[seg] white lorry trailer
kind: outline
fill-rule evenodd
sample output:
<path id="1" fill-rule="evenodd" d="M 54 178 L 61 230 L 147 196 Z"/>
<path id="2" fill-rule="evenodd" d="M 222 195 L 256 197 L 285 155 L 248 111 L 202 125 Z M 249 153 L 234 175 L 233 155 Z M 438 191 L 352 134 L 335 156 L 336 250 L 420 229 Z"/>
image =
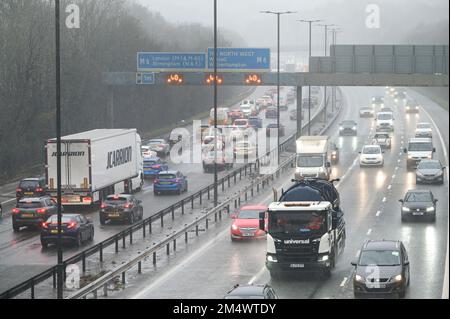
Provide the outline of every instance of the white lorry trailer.
<path id="1" fill-rule="evenodd" d="M 141 138 L 135 129 L 97 129 L 61 137 L 61 165 L 62 205 L 83 205 L 88 206 L 97 203 L 107 195 L 115 193 L 131 192 L 141 189 L 143 184 L 143 161 L 141 151 Z M 46 153 L 46 181 L 50 195 L 55 199 L 57 195 L 57 146 L 56 139 L 50 139 L 45 144 Z"/>
<path id="2" fill-rule="evenodd" d="M 296 142 L 296 165 L 295 178 L 298 180 L 304 178 L 317 178 L 329 180 L 332 172 L 331 165 L 331 153 L 332 153 L 330 141 L 328 136 L 301 136 Z"/>

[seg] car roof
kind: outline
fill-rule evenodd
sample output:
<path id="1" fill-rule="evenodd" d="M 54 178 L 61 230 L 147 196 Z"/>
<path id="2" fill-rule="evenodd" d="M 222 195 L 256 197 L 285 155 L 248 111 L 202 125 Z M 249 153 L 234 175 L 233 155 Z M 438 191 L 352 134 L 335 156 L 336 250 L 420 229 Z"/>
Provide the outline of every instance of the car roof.
<path id="1" fill-rule="evenodd" d="M 123 197 L 128 198 L 132 197 L 134 195 L 121 193 L 119 194 L 111 194 L 107 196 L 107 199 L 112 198 L 116 197 L 115 196 L 119 197 Z"/>
<path id="2" fill-rule="evenodd" d="M 157 157 L 146 156 L 145 158 L 144 156 L 144 161 L 147 160 L 158 160 L 161 158 Z"/>
<path id="3" fill-rule="evenodd" d="M 397 240 L 387 240 L 384 239 L 380 240 L 367 240 L 363 246 L 363 250 L 399 250 L 400 248 L 401 241 Z"/>
<path id="4" fill-rule="evenodd" d="M 411 189 L 406 192 L 408 193 L 431 193 L 431 190 L 425 189 Z"/>
<path id="5" fill-rule="evenodd" d="M 409 141 L 411 143 L 417 143 L 419 142 L 428 143 L 432 142 L 432 139 L 430 138 L 410 138 Z"/>
<path id="6" fill-rule="evenodd" d="M 159 175 L 166 174 L 176 174 L 180 171 L 174 170 L 166 170 L 168 171 L 163 171 L 159 172 Z"/>
<path id="7" fill-rule="evenodd" d="M 52 197 L 49 196 L 43 196 L 39 197 L 29 197 L 20 199 L 19 202 L 25 202 L 40 201 L 44 199 L 48 199 Z"/>
<path id="8" fill-rule="evenodd" d="M 268 286 L 264 284 L 258 284 L 250 285 L 244 284 L 246 285 L 235 285 L 234 288 L 227 293 L 229 295 L 239 295 L 246 296 L 263 295 L 264 289 Z"/>
<path id="9" fill-rule="evenodd" d="M 37 177 L 35 178 L 25 178 L 20 181 L 38 181 L 44 179 L 43 177 Z"/>
<path id="10" fill-rule="evenodd" d="M 80 216 L 83 214 L 72 213 L 68 214 L 64 213 L 63 212 L 62 217 L 74 218 L 78 216 Z M 54 214 L 50 216 L 49 219 L 55 217 L 59 216 L 56 214 Z"/>
<path id="11" fill-rule="evenodd" d="M 269 208 L 265 205 L 246 205 L 242 207 L 241 206 L 240 210 L 258 210 L 263 209 L 261 210 L 266 210 Z"/>

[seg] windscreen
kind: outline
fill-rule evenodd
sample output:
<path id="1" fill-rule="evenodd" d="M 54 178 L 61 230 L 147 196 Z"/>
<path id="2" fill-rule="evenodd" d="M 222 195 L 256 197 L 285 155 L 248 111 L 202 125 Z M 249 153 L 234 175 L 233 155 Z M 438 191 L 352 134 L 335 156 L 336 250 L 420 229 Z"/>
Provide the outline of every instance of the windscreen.
<path id="1" fill-rule="evenodd" d="M 411 143 L 409 143 L 408 148 L 409 151 L 432 151 L 433 149 L 432 143 L 427 142 L 423 143 L 413 142 Z"/>
<path id="2" fill-rule="evenodd" d="M 25 181 L 21 181 L 19 185 L 20 188 L 33 188 L 39 186 L 39 185 L 38 181 L 27 180 Z"/>
<path id="3" fill-rule="evenodd" d="M 379 119 L 377 120 L 391 120 L 392 118 L 392 114 L 388 113 L 384 113 L 382 114 L 378 114 L 377 118 Z"/>
<path id="4" fill-rule="evenodd" d="M 262 211 L 256 210 L 241 210 L 238 214 L 237 218 L 238 217 L 240 219 L 259 219 L 259 213 Z"/>
<path id="5" fill-rule="evenodd" d="M 324 160 L 322 156 L 310 156 L 298 155 L 297 158 L 297 167 L 322 167 L 324 162 Z"/>
<path id="6" fill-rule="evenodd" d="M 64 216 L 63 214 L 61 221 L 63 223 L 68 223 L 73 222 L 75 221 L 73 217 Z M 46 221 L 52 223 L 57 223 L 57 215 L 53 215 Z"/>
<path id="7" fill-rule="evenodd" d="M 362 153 L 365 154 L 379 154 L 381 153 L 381 149 L 378 147 L 374 147 L 366 146 L 368 147 L 364 147 Z"/>
<path id="8" fill-rule="evenodd" d="M 158 179 L 175 179 L 176 177 L 176 175 L 174 174 L 158 174 Z"/>
<path id="9" fill-rule="evenodd" d="M 441 169 L 441 166 L 439 162 L 431 161 L 421 161 L 418 166 L 418 169 Z"/>
<path id="10" fill-rule="evenodd" d="M 420 129 L 429 129 L 431 128 L 431 124 L 427 123 L 419 123 L 418 125 L 417 123 L 417 128 Z"/>
<path id="11" fill-rule="evenodd" d="M 368 266 L 372 265 L 383 266 L 393 266 L 400 265 L 400 257 L 398 251 L 388 250 L 366 250 L 362 251 L 359 263 L 360 266 Z"/>
<path id="12" fill-rule="evenodd" d="M 109 204 L 118 205 L 123 204 L 127 202 L 127 198 L 121 197 L 113 198 L 115 197 L 110 197 L 105 200 L 105 203 Z"/>
<path id="13" fill-rule="evenodd" d="M 17 205 L 18 208 L 30 209 L 31 208 L 38 208 L 43 207 L 42 203 L 38 201 L 39 202 L 19 202 Z"/>
<path id="14" fill-rule="evenodd" d="M 424 193 L 412 192 L 408 194 L 407 193 L 405 201 L 410 202 L 431 202 L 432 200 L 432 198 L 430 193 Z"/>
<path id="15" fill-rule="evenodd" d="M 269 212 L 269 225 L 270 233 L 284 235 L 282 234 L 299 235 L 322 234 L 326 231 L 327 227 L 326 223 L 325 212 L 307 211 L 298 211 L 296 212 Z"/>

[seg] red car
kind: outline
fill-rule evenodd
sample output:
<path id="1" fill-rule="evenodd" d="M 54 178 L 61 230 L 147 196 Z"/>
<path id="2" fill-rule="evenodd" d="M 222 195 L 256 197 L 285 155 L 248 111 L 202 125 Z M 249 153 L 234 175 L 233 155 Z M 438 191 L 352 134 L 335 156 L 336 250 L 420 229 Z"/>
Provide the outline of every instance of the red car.
<path id="1" fill-rule="evenodd" d="M 231 217 L 233 220 L 230 231 L 231 241 L 254 238 L 265 238 L 265 232 L 259 229 L 259 213 L 267 211 L 268 207 L 263 205 L 248 205 L 241 208 L 236 213 L 231 215 Z"/>
<path id="2" fill-rule="evenodd" d="M 237 119 L 241 119 L 245 117 L 244 116 L 241 110 L 237 109 L 233 109 L 235 110 L 231 110 L 228 114 L 228 116 L 231 120 L 231 122 L 233 122 Z"/>

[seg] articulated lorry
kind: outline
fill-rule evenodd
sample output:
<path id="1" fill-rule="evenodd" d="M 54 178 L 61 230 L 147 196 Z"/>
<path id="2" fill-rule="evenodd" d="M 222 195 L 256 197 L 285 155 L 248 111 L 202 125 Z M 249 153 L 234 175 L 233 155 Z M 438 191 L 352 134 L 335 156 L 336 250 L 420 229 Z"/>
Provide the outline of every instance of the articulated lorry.
<path id="1" fill-rule="evenodd" d="M 98 129 L 61 137 L 61 165 L 62 205 L 68 205 L 89 206 L 97 203 L 109 194 L 120 193 L 129 193 L 141 189 L 143 184 L 143 161 L 141 153 L 141 138 L 135 129 Z M 46 153 L 46 182 L 50 195 L 56 199 L 57 193 L 57 146 L 56 139 L 50 139 L 45 144 Z"/>
<path id="2" fill-rule="evenodd" d="M 309 178 L 319 178 L 329 180 L 332 172 L 331 163 L 332 147 L 328 136 L 303 136 L 296 140 L 296 164 L 295 177 L 296 179 Z"/>
<path id="3" fill-rule="evenodd" d="M 330 276 L 331 272 L 344 248 L 346 236 L 344 215 L 340 207 L 339 195 L 332 182 L 319 179 L 305 179 L 300 181 L 296 181 L 287 191 L 282 191 L 282 195 L 277 201 L 270 204 L 267 212 L 259 214 L 259 228 L 265 230 L 267 234 L 266 266 L 272 277 L 276 278 L 287 272 L 303 272 L 308 271 L 321 273 L 326 277 Z M 277 197 L 276 190 L 274 196 Z"/>

